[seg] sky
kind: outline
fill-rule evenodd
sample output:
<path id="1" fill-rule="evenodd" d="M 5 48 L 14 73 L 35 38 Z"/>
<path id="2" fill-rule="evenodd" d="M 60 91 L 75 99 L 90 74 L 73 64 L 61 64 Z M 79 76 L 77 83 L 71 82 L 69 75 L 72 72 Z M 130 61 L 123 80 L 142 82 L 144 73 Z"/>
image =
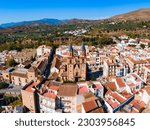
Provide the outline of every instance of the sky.
<path id="1" fill-rule="evenodd" d="M 0 0 L 0 24 L 4 23 L 13 22 L 36 20 L 37 20 L 45 18 L 68 19 L 76 18 L 85 19 L 101 19 L 110 17 L 116 15 L 129 12 L 135 10 L 143 8 L 150 8 L 150 0 Z"/>

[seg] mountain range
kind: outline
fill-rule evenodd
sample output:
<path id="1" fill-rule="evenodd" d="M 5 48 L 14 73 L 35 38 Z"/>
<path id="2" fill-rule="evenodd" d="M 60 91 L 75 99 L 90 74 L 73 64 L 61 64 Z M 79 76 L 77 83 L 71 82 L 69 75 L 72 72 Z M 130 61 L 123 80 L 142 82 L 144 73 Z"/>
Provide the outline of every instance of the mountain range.
<path id="1" fill-rule="evenodd" d="M 51 19 L 46 18 L 39 20 L 29 21 L 15 22 L 8 23 L 2 24 L 0 26 L 1 28 L 5 28 L 14 26 L 18 26 L 30 24 L 37 23 L 51 24 L 53 25 L 60 24 L 67 22 L 69 20 L 65 20 Z"/>
<path id="2" fill-rule="evenodd" d="M 40 23 L 45 24 L 55 25 L 62 24 L 69 24 L 86 23 L 98 23 L 104 21 L 102 20 L 117 21 L 138 21 L 136 20 L 141 21 L 150 21 L 150 8 L 144 8 L 142 9 L 141 9 L 127 13 L 114 16 L 110 18 L 101 20 L 92 20 L 76 19 L 71 19 L 65 20 L 53 19 L 45 18 L 40 20 L 28 21 L 18 22 L 14 22 L 2 24 L 1 23 L 0 28 L 6 28 L 16 26 L 18 26 L 32 24 L 42 24 Z"/>
<path id="3" fill-rule="evenodd" d="M 150 21 L 150 8 L 144 8 L 142 9 L 141 9 L 127 13 L 119 15 L 114 16 L 110 18 L 112 20 L 125 21 L 129 20 L 127 21 L 138 21 L 136 20 L 141 21 Z"/>

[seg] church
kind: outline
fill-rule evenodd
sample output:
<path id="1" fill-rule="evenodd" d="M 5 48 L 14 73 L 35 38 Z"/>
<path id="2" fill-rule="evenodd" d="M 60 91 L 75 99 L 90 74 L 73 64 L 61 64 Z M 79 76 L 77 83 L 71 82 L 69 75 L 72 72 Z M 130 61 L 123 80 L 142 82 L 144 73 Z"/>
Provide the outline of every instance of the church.
<path id="1" fill-rule="evenodd" d="M 71 81 L 75 82 L 82 81 L 86 80 L 86 73 L 87 69 L 86 64 L 86 50 L 84 44 L 82 43 L 80 50 L 75 50 L 71 44 L 69 45 L 68 50 L 68 57 L 66 57 L 64 58 L 60 67 L 59 74 L 61 75 L 59 75 L 62 81 Z"/>

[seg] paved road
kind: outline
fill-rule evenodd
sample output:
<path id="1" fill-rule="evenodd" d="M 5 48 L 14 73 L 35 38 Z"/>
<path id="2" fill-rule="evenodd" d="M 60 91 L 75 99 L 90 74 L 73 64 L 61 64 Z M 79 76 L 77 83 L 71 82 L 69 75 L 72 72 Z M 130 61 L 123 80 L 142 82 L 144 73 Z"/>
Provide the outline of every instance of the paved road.
<path id="1" fill-rule="evenodd" d="M 49 77 L 50 73 L 51 65 L 54 57 L 55 51 L 57 49 L 53 48 L 51 53 L 50 54 L 48 59 L 48 63 L 44 73 L 45 79 L 47 79 Z"/>

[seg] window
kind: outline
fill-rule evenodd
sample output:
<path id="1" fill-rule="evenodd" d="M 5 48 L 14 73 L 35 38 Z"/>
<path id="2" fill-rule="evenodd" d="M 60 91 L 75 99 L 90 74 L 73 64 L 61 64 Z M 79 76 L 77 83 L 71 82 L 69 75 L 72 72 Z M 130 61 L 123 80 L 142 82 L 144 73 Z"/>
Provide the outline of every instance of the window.
<path id="1" fill-rule="evenodd" d="M 27 79 L 25 79 L 25 82 L 28 83 Z"/>
<path id="2" fill-rule="evenodd" d="M 21 79 L 19 78 L 18 79 L 21 83 Z"/>

